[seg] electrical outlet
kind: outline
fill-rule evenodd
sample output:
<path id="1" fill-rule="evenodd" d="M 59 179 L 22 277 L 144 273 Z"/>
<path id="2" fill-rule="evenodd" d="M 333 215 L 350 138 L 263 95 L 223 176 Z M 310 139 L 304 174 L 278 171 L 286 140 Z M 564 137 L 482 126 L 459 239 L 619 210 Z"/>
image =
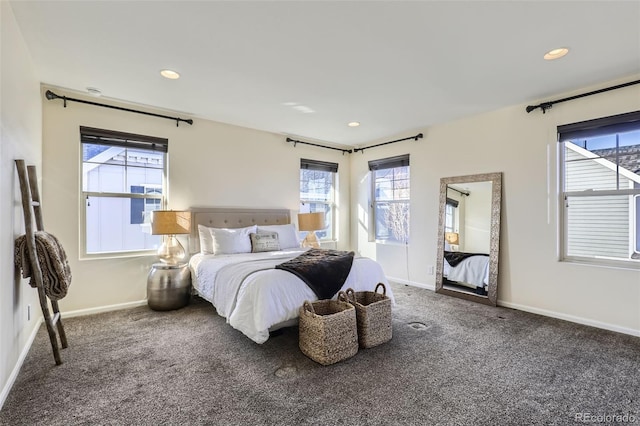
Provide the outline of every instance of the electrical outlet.
<path id="1" fill-rule="evenodd" d="M 30 321 L 31 319 L 31 306 L 29 303 L 27 306 L 27 320 Z"/>
<path id="2" fill-rule="evenodd" d="M 428 275 L 434 275 L 434 266 L 430 265 L 427 268 Z"/>

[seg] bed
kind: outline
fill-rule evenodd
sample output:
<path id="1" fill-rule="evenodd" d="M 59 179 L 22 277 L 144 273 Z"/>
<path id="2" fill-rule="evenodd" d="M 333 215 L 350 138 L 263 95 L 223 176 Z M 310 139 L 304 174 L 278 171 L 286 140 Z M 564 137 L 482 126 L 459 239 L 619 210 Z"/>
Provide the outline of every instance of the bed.
<path id="1" fill-rule="evenodd" d="M 270 332 L 280 328 L 297 324 L 298 310 L 305 300 L 318 300 L 316 294 L 302 279 L 290 272 L 274 267 L 299 256 L 309 249 L 300 248 L 296 227 L 290 223 L 290 210 L 256 209 L 193 209 L 190 239 L 190 251 L 193 255 L 189 262 L 194 293 L 212 304 L 219 315 L 225 318 L 227 323 L 257 343 L 263 343 L 268 340 Z M 384 283 L 389 297 L 393 300 L 393 294 L 380 265 L 371 259 L 355 255 L 342 289 L 352 288 L 357 291 L 373 291 L 378 282 Z M 278 244 L 267 241 L 263 246 L 255 239 L 276 233 Z M 228 244 L 224 243 L 227 236 L 235 242 Z M 253 252 L 256 247 L 261 250 Z"/>
<path id="2" fill-rule="evenodd" d="M 481 253 L 469 253 L 457 252 L 445 250 L 443 264 L 443 276 L 448 282 L 452 284 L 470 288 L 481 294 L 486 294 L 489 280 L 489 255 Z"/>

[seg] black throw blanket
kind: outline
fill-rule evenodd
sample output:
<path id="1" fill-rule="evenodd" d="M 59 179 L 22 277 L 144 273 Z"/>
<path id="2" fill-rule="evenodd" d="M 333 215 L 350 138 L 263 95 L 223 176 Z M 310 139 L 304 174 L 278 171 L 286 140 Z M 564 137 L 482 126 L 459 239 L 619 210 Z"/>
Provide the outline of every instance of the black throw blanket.
<path id="1" fill-rule="evenodd" d="M 454 267 L 465 259 L 472 256 L 488 256 L 488 254 L 479 253 L 475 253 L 457 252 L 444 251 L 444 256 L 447 261 L 451 267 Z"/>
<path id="2" fill-rule="evenodd" d="M 288 271 L 299 277 L 312 289 L 319 299 L 330 299 L 340 290 L 348 276 L 353 262 L 354 252 L 340 251 L 336 250 L 311 248 L 311 249 L 295 258 L 276 266 L 275 268 Z"/>

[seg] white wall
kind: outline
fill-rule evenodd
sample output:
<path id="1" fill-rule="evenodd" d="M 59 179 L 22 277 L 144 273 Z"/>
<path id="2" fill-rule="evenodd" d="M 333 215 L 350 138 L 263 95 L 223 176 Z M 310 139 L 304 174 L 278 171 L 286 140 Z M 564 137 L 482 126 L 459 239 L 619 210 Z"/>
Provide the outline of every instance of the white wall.
<path id="1" fill-rule="evenodd" d="M 13 262 L 14 239 L 25 231 L 18 180 L 14 159 L 25 159 L 27 164 L 34 165 L 40 173 L 42 132 L 41 121 L 41 104 L 39 86 L 31 59 L 8 2 L 2 1 L 0 5 L 1 30 L 0 37 L 1 42 L 0 49 L 2 55 L 0 75 L 0 120 L 1 124 L 0 139 L 0 357 L 0 408 L 18 371 L 36 327 L 42 316 L 36 291 L 15 272 Z M 31 321 L 27 321 L 26 305 L 31 305 L 32 311 Z"/>
<path id="2" fill-rule="evenodd" d="M 299 205 L 299 166 L 301 157 L 339 163 L 339 249 L 349 248 L 349 157 L 338 152 L 300 144 L 295 147 L 285 141 L 285 136 L 194 118 L 193 126 L 182 123 L 177 128 L 175 121 L 72 102 L 64 108 L 60 99 L 43 103 L 43 159 L 45 227 L 62 241 L 70 261 L 73 279 L 68 295 L 60 301 L 61 311 L 75 311 L 137 302 L 146 299 L 146 279 L 151 264 L 158 260 L 156 256 L 92 260 L 79 260 L 80 216 L 83 201 L 80 196 L 81 159 L 79 126 L 86 126 L 166 138 L 169 142 L 168 164 L 169 174 L 168 190 L 169 208 L 178 209 L 207 206 L 226 207 L 287 208 L 292 211 L 294 222 Z M 114 103 L 104 98 L 94 98 L 56 88 L 51 88 L 55 93 L 102 103 Z M 134 106 L 135 108 L 183 118 L 190 118 L 185 114 L 163 111 L 156 111 Z"/>
<path id="3" fill-rule="evenodd" d="M 490 253 L 491 211 L 492 187 L 491 182 L 477 182 L 475 183 L 469 183 L 462 186 L 469 191 L 470 195 L 461 197 L 464 204 L 464 229 L 461 230 L 459 251 L 477 253 Z"/>
<path id="4" fill-rule="evenodd" d="M 362 155 L 352 156 L 352 241 L 359 252 L 377 259 L 390 277 L 431 288 L 435 286 L 435 276 L 427 274 L 429 266 L 435 266 L 437 240 L 439 179 L 443 177 L 503 171 L 503 195 L 498 300 L 500 304 L 634 334 L 640 335 L 640 272 L 636 270 L 592 266 L 558 261 L 558 236 L 557 155 L 556 126 L 640 109 L 640 87 L 633 86 L 556 105 L 544 115 L 538 110 L 527 115 L 524 104 L 390 137 L 373 143 L 405 137 L 422 131 L 426 137 L 418 141 L 407 141 L 368 150 Z M 411 154 L 411 234 L 409 247 L 378 244 L 367 241 L 367 222 L 362 220 L 368 213 L 367 160 L 406 153 Z M 552 97 L 556 99 L 636 79 L 636 75 L 620 80 Z"/>

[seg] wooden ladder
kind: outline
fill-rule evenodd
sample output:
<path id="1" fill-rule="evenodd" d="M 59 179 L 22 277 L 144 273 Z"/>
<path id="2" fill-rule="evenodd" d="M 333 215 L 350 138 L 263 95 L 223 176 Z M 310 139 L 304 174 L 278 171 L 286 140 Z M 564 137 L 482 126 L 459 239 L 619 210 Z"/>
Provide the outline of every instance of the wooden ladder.
<path id="1" fill-rule="evenodd" d="M 62 365 L 55 327 L 56 325 L 62 348 L 67 348 L 67 340 L 60 313 L 57 300 L 50 300 L 45 293 L 43 285 L 43 276 L 36 251 L 35 238 L 35 231 L 44 231 L 42 213 L 35 166 L 26 166 L 24 160 L 18 159 L 15 161 L 18 173 L 23 207 L 25 226 L 26 242 L 31 269 L 32 278 L 36 284 L 42 311 L 52 347 L 56 365 Z M 49 301 L 54 314 L 52 317 L 49 308 Z M 32 228 L 35 217 L 36 229 Z"/>

